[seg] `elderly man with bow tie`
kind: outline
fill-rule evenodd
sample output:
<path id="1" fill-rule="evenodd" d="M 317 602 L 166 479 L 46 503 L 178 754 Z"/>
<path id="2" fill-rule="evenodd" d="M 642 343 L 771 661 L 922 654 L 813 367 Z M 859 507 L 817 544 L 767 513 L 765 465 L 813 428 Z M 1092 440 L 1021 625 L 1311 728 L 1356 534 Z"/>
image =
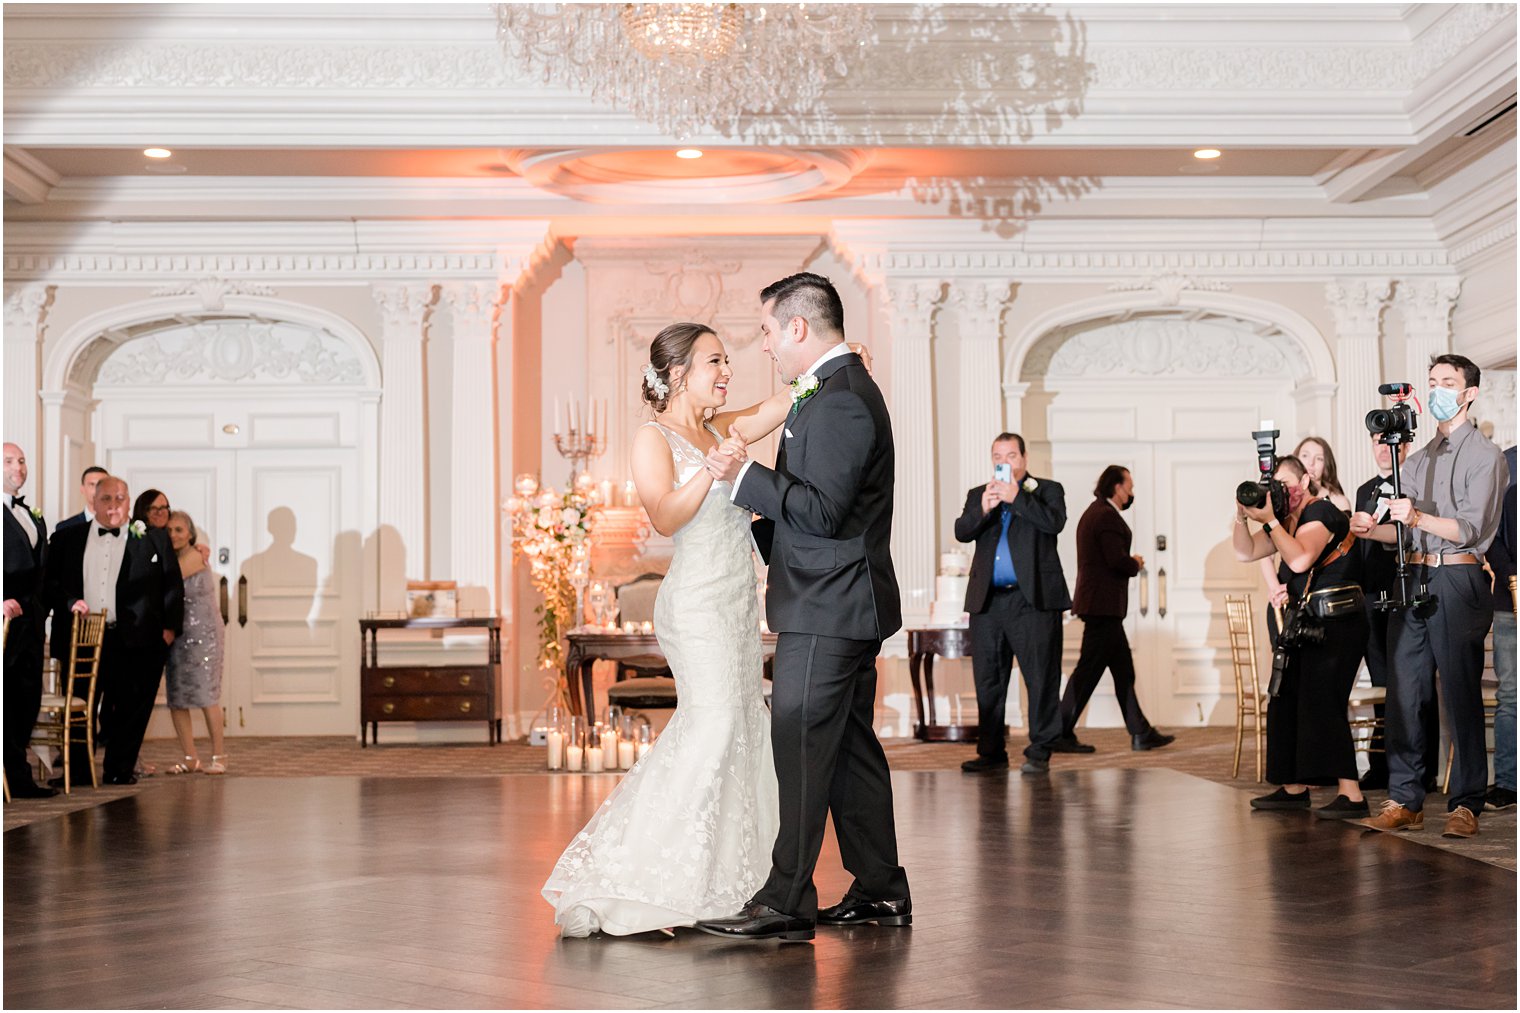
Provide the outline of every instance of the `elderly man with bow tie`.
<path id="1" fill-rule="evenodd" d="M 28 504 L 20 492 L 28 477 L 26 458 L 21 446 L 8 442 L 4 444 L 4 489 L 7 508 L 4 519 L 4 614 L 7 624 L 4 652 L 4 687 L 3 760 L 7 783 L 16 798 L 49 797 L 57 792 L 35 783 L 26 753 L 41 701 L 45 610 L 43 589 L 47 552 L 47 527 L 40 510 Z"/>
<path id="2" fill-rule="evenodd" d="M 183 607 L 183 582 L 176 556 L 163 530 L 127 523 L 130 500 L 126 482 L 110 476 L 99 481 L 91 507 L 95 522 L 71 526 L 55 533 L 50 547 L 49 596 L 54 611 L 53 652 L 66 658 L 74 616 L 105 611 L 108 620 L 102 652 L 99 689 L 105 700 L 98 706 L 107 741 L 104 767 L 105 783 L 123 785 L 136 784 L 135 768 L 170 645 L 181 630 Z"/>

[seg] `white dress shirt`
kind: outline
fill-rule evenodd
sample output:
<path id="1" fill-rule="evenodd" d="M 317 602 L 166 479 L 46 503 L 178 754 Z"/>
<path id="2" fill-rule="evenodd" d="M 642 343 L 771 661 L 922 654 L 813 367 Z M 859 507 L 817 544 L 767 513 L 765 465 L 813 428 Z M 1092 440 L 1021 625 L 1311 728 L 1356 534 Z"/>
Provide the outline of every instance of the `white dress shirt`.
<path id="1" fill-rule="evenodd" d="M 14 498 L 11 494 L 5 494 L 7 508 L 11 511 L 21 525 L 32 547 L 35 548 L 37 544 L 38 533 L 34 521 L 27 508 L 15 505 Z"/>
<path id="2" fill-rule="evenodd" d="M 800 376 L 814 374 L 827 362 L 835 358 L 845 355 L 854 354 L 847 343 L 841 342 L 831 348 L 821 356 L 806 370 Z M 734 480 L 730 494 L 730 501 L 734 501 L 738 490 L 746 473 L 753 461 L 748 459 L 742 466 Z M 783 429 L 783 440 L 790 435 Z"/>
<path id="3" fill-rule="evenodd" d="M 115 595 L 117 582 L 125 556 L 126 542 L 132 535 L 125 525 L 119 535 L 101 534 L 99 526 L 92 521 L 87 537 L 83 563 L 83 598 L 92 613 L 108 610 L 108 621 L 115 622 L 118 617 Z"/>

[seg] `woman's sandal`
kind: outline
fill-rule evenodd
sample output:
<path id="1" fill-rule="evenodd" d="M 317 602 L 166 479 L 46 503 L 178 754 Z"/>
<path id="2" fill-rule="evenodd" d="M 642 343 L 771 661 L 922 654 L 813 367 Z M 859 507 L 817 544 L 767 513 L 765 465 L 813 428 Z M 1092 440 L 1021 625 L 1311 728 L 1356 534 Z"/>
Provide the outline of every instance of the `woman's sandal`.
<path id="1" fill-rule="evenodd" d="M 202 772 L 209 775 L 221 775 L 226 773 L 226 766 L 225 762 L 228 757 L 224 754 L 219 755 L 215 754 L 211 758 L 211 762 L 203 768 L 201 768 Z"/>
<path id="2" fill-rule="evenodd" d="M 199 759 L 186 755 L 181 762 L 177 762 L 167 768 L 166 773 L 170 775 L 186 774 L 200 772 L 202 769 Z"/>

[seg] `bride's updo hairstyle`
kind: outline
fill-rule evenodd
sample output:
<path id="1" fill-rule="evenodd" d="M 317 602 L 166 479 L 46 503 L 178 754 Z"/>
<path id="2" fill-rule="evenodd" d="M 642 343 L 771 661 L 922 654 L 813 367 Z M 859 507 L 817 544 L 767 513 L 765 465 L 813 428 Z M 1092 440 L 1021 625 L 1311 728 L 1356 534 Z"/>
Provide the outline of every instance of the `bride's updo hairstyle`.
<path id="1" fill-rule="evenodd" d="M 658 414 L 667 410 L 670 400 L 679 389 L 671 380 L 671 370 L 676 367 L 690 368 L 692 360 L 694 344 L 703 334 L 716 334 L 710 327 L 696 323 L 684 322 L 669 325 L 660 331 L 651 344 L 648 364 L 645 368 L 641 388 L 642 398 Z"/>

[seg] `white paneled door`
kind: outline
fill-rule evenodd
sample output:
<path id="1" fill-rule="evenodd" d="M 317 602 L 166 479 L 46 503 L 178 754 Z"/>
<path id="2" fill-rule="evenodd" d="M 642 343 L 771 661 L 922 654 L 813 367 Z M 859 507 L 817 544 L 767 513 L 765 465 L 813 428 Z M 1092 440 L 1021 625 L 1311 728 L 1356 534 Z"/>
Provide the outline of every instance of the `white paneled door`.
<path id="1" fill-rule="evenodd" d="M 153 486 L 167 493 L 173 508 L 188 511 L 212 549 L 211 565 L 227 587 L 226 654 L 222 695 L 229 735 L 296 735 L 351 734 L 357 726 L 356 637 L 360 597 L 362 535 L 348 520 L 359 516 L 358 451 L 352 448 L 305 448 L 269 449 L 138 449 L 109 451 L 107 469 L 126 478 L 134 494 Z M 158 711 L 150 736 L 172 736 L 166 713 Z"/>

